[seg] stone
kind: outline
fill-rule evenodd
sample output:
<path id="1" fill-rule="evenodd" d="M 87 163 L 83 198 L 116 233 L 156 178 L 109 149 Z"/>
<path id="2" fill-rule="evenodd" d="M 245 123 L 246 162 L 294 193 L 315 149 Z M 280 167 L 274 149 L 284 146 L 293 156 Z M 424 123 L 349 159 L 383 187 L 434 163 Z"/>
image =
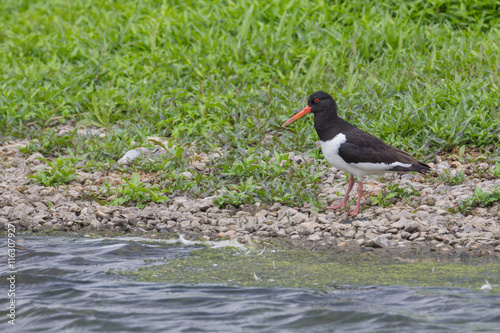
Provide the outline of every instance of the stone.
<path id="1" fill-rule="evenodd" d="M 319 224 L 315 222 L 304 222 L 299 225 L 298 230 L 300 234 L 307 235 L 314 233 L 315 229 L 320 227 L 320 224 Z"/>
<path id="2" fill-rule="evenodd" d="M 355 239 L 359 239 L 363 238 L 365 234 L 362 230 L 358 230 L 355 235 L 354 238 Z"/>
<path id="3" fill-rule="evenodd" d="M 321 239 L 321 233 L 315 233 L 311 235 L 308 238 L 309 241 L 317 241 Z"/>
<path id="4" fill-rule="evenodd" d="M 449 241 L 455 237 L 453 235 L 443 234 L 438 234 L 434 236 L 434 240 L 435 239 L 439 241 Z"/>
<path id="5" fill-rule="evenodd" d="M 77 213 L 81 212 L 82 209 L 78 204 L 70 202 L 68 207 L 68 211 L 70 212 Z"/>
<path id="6" fill-rule="evenodd" d="M 404 230 L 409 233 L 413 233 L 419 231 L 419 224 L 415 221 L 408 221 L 408 219 L 404 225 Z"/>
<path id="7" fill-rule="evenodd" d="M 364 243 L 364 246 L 378 248 L 388 248 L 396 246 L 396 244 L 387 239 L 385 236 L 381 235 Z"/>
<path id="8" fill-rule="evenodd" d="M 222 237 L 224 237 L 230 239 L 234 239 L 238 236 L 236 236 L 236 232 L 234 230 L 231 230 L 224 232 Z"/>
<path id="9" fill-rule="evenodd" d="M 251 222 L 247 222 L 244 226 L 244 230 L 249 231 L 247 232 L 252 232 L 256 230 L 256 228 L 255 223 Z"/>
<path id="10" fill-rule="evenodd" d="M 296 213 L 290 220 L 292 225 L 297 225 L 302 223 L 307 220 L 308 220 L 309 215 L 302 213 Z"/>
<path id="11" fill-rule="evenodd" d="M 356 231 L 352 229 L 351 229 L 347 231 L 344 236 L 347 239 L 353 239 L 355 237 L 356 233 Z"/>
<path id="12" fill-rule="evenodd" d="M 197 203 L 199 210 L 203 212 L 208 211 L 206 210 L 214 205 L 214 202 L 215 196 L 210 196 L 197 201 Z"/>
<path id="13" fill-rule="evenodd" d="M 24 204 L 26 203 L 21 203 L 12 209 L 11 214 L 14 213 L 19 212 L 23 214 L 21 215 L 29 215 L 33 213 L 35 209 L 30 205 Z"/>
<path id="14" fill-rule="evenodd" d="M 97 231 L 101 230 L 102 225 L 101 224 L 98 220 L 94 220 L 90 222 L 90 228 Z"/>
<path id="15" fill-rule="evenodd" d="M 47 164 L 45 163 L 47 162 L 43 161 L 44 157 L 42 154 L 37 152 L 29 156 L 26 160 L 27 163 L 35 165 L 42 164 Z"/>
<path id="16" fill-rule="evenodd" d="M 191 228 L 194 230 L 200 230 L 201 225 L 200 224 L 198 221 L 191 221 Z"/>
<path id="17" fill-rule="evenodd" d="M 197 203 L 193 200 L 186 200 L 182 202 L 181 201 L 180 207 L 184 208 L 181 210 L 188 212 L 194 213 L 200 211 L 200 209 Z"/>
<path id="18" fill-rule="evenodd" d="M 289 220 L 290 218 L 298 213 L 298 211 L 292 208 L 282 207 L 278 212 L 278 214 L 277 219 L 280 220 L 284 218 L 288 219 Z"/>
<path id="19" fill-rule="evenodd" d="M 103 212 L 98 209 L 96 212 L 96 216 L 100 219 L 104 220 L 108 220 L 111 219 L 110 215 Z"/>
<path id="20" fill-rule="evenodd" d="M 389 229 L 389 227 L 381 225 L 381 226 L 378 227 L 378 231 L 381 233 L 386 233 Z"/>
<path id="21" fill-rule="evenodd" d="M 137 225 L 140 221 L 140 219 L 136 216 L 132 216 L 128 218 L 128 224 L 132 225 L 133 226 L 137 226 Z"/>
<path id="22" fill-rule="evenodd" d="M 277 233 L 276 234 L 277 237 L 286 237 L 287 235 L 286 230 L 284 229 L 279 229 Z"/>
<path id="23" fill-rule="evenodd" d="M 34 224 L 35 226 L 34 220 L 25 216 L 24 216 L 19 219 L 19 224 L 24 227 L 28 228 L 33 226 Z"/>
<path id="24" fill-rule="evenodd" d="M 281 209 L 282 205 L 279 203 L 275 203 L 267 210 L 272 211 L 279 211 Z"/>
<path id="25" fill-rule="evenodd" d="M 184 176 L 184 177 L 189 179 L 193 178 L 193 174 L 191 172 L 187 171 L 183 172 L 182 171 L 181 175 Z"/>
<path id="26" fill-rule="evenodd" d="M 101 212 L 108 215 L 112 215 L 116 208 L 105 206 L 97 205 L 96 207 L 97 211 Z"/>
<path id="27" fill-rule="evenodd" d="M 411 241 L 412 241 L 416 239 L 420 236 L 420 233 L 418 232 L 411 234 L 409 238 L 407 239 Z"/>
<path id="28" fill-rule="evenodd" d="M 379 236 L 378 235 L 378 234 L 373 231 L 370 229 L 368 229 L 365 234 L 365 238 L 369 239 L 367 240 L 373 239 Z"/>
<path id="29" fill-rule="evenodd" d="M 409 232 L 403 231 L 401 233 L 401 237 L 405 239 L 408 239 L 411 235 Z"/>

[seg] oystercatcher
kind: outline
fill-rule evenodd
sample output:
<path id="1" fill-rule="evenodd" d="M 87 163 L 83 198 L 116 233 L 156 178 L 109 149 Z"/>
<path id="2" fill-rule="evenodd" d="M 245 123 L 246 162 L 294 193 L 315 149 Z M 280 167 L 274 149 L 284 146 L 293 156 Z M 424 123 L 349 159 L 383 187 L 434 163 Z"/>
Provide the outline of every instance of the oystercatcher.
<path id="1" fill-rule="evenodd" d="M 358 185 L 357 189 L 358 195 L 356 208 L 348 214 L 357 215 L 360 209 L 360 203 L 363 187 L 361 178 L 367 175 L 378 174 L 389 172 L 402 172 L 413 171 L 425 173 L 431 170 L 429 166 L 416 160 L 405 152 L 387 144 L 376 137 L 359 129 L 338 116 L 336 102 L 327 92 L 317 91 L 309 96 L 307 106 L 284 123 L 282 127 L 286 126 L 308 113 L 312 112 L 314 116 L 314 126 L 320 139 L 323 154 L 328 162 L 333 166 L 350 174 L 348 189 L 341 203 L 335 206 L 328 206 L 327 209 L 338 209 L 344 206 L 353 187 L 355 181 L 354 177 L 358 178 Z"/>

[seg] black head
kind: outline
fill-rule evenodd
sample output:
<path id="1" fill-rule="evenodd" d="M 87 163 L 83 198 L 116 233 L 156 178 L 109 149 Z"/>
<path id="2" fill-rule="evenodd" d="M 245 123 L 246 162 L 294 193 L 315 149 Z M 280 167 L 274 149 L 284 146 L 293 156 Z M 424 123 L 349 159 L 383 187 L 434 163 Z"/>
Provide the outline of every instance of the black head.
<path id="1" fill-rule="evenodd" d="M 315 123 L 316 127 L 316 122 L 329 121 L 335 121 L 335 118 L 338 118 L 337 113 L 337 108 L 336 104 L 334 100 L 330 95 L 325 92 L 321 91 L 317 91 L 310 95 L 308 99 L 308 106 L 307 106 L 299 112 L 285 122 L 282 126 L 282 128 L 293 122 L 299 118 L 310 112 L 314 113 Z"/>
<path id="2" fill-rule="evenodd" d="M 321 91 L 317 91 L 309 96 L 308 101 L 308 106 L 312 109 L 309 111 L 314 114 L 320 112 L 324 112 L 333 113 L 337 114 L 337 106 L 335 101 L 332 96 L 325 92 Z"/>

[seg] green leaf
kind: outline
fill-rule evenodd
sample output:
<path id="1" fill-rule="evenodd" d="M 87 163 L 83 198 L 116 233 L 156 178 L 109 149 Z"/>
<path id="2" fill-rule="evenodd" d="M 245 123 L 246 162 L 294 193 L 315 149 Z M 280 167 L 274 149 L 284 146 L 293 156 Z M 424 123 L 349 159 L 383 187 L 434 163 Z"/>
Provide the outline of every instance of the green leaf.
<path id="1" fill-rule="evenodd" d="M 129 201 L 130 200 L 124 197 L 119 197 L 110 201 L 110 205 L 120 206 Z"/>
<path id="2" fill-rule="evenodd" d="M 493 175 L 497 176 L 495 177 L 500 177 L 500 163 L 498 162 L 496 162 L 492 171 Z"/>
<path id="3" fill-rule="evenodd" d="M 130 179 L 130 183 L 131 187 L 137 187 L 140 183 L 140 174 L 136 173 L 133 173 Z"/>
<path id="4" fill-rule="evenodd" d="M 182 147 L 177 147 L 175 151 L 175 157 L 177 160 L 181 160 L 183 152 L 184 152 L 184 148 Z"/>
<path id="5" fill-rule="evenodd" d="M 396 192 L 390 192 L 386 194 L 385 199 L 387 199 L 385 200 L 390 199 L 397 196 L 399 194 Z"/>

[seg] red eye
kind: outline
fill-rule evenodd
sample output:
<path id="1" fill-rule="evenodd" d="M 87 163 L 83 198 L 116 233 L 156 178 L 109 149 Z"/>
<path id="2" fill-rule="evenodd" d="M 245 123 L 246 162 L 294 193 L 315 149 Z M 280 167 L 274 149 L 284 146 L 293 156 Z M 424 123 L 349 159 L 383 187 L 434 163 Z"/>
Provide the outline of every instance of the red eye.
<path id="1" fill-rule="evenodd" d="M 319 101 L 319 99 L 317 98 L 313 100 L 315 101 L 313 102 L 318 103 Z"/>

